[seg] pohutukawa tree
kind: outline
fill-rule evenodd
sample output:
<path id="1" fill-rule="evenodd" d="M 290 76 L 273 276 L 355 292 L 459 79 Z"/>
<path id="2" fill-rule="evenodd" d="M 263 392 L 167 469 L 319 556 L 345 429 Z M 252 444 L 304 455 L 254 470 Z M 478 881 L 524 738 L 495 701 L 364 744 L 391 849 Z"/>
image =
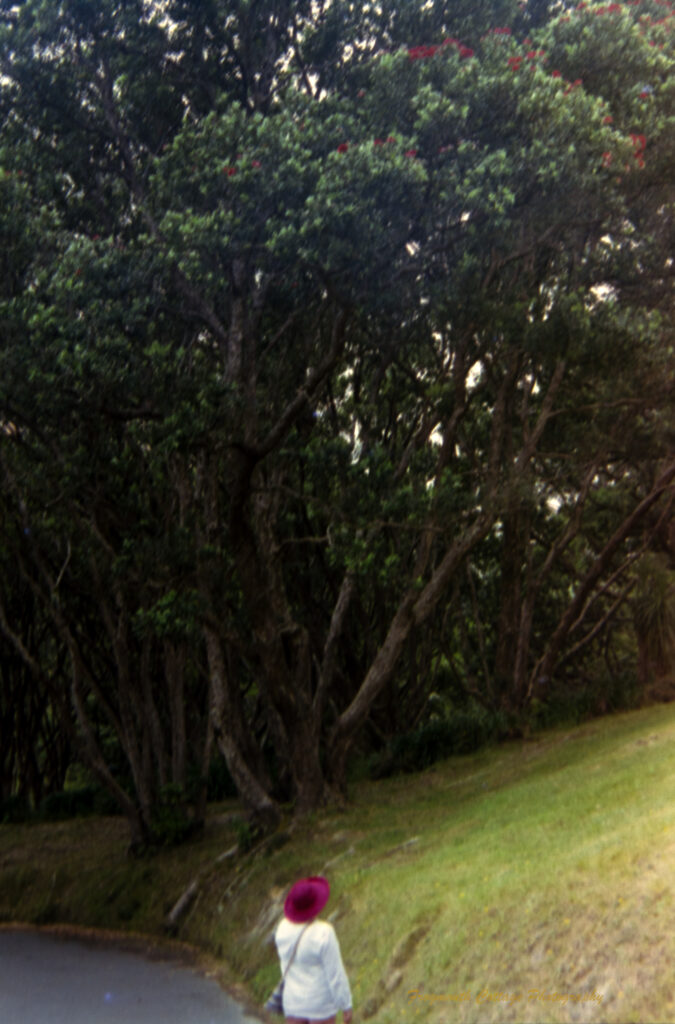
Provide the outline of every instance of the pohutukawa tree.
<path id="1" fill-rule="evenodd" d="M 541 5 L 457 5 L 454 24 L 442 5 L 270 3 L 27 2 L 2 5 L 2 222 L 1 467 L 13 525 L 15 571 L 39 601 L 70 662 L 70 697 L 87 761 L 123 805 L 139 841 L 152 836 L 170 794 L 191 820 L 203 817 L 205 772 L 217 744 L 247 808 L 258 821 L 274 824 L 286 796 L 303 812 L 345 788 L 350 753 L 385 695 L 406 702 L 407 658 L 422 640 L 433 657 L 461 643 L 458 616 L 471 620 L 459 661 L 481 699 L 518 716 L 540 683 L 591 649 L 629 595 L 635 561 L 671 508 L 675 470 L 667 412 L 672 373 L 673 111 L 671 4 L 659 1 L 574 7 L 543 17 Z M 125 754 L 127 787 L 106 759 L 103 737 L 112 733 Z M 0 622 L 16 651 L 32 655 L 8 606 Z"/>

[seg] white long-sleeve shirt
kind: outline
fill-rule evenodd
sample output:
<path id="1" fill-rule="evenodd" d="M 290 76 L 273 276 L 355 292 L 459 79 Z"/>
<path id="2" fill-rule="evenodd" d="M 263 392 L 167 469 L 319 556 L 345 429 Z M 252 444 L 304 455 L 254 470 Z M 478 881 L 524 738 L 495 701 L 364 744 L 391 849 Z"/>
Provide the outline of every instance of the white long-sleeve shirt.
<path id="1" fill-rule="evenodd" d="M 284 1015 L 320 1020 L 333 1016 L 340 1010 L 351 1010 L 352 1000 L 349 983 L 342 960 L 338 941 L 333 925 L 316 919 L 307 926 L 294 923 L 284 917 L 276 928 L 275 941 L 280 960 L 282 975 L 286 969 L 299 936 L 304 928 L 294 959 L 285 976 L 283 995 Z"/>

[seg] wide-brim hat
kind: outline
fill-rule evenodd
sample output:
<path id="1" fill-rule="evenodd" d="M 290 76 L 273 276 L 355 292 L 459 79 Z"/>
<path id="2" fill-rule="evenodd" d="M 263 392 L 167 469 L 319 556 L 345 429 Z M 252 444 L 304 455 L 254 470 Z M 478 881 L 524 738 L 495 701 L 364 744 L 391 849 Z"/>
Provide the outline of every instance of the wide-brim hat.
<path id="1" fill-rule="evenodd" d="M 328 881 L 322 876 L 312 876 L 298 881 L 293 885 L 286 897 L 284 905 L 284 913 L 286 918 L 295 923 L 305 923 L 320 913 L 326 904 L 330 894 L 330 887 Z"/>

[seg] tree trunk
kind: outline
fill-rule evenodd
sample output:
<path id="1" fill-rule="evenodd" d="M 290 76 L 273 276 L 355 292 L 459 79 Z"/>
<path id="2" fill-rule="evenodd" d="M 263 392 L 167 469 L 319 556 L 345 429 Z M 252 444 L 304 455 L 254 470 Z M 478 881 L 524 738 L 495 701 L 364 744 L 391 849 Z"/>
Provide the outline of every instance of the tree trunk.
<path id="1" fill-rule="evenodd" d="M 77 653 L 71 650 L 72 684 L 72 695 L 77 721 L 80 727 L 84 741 L 82 752 L 83 759 L 94 775 L 114 798 L 130 826 L 131 838 L 131 847 L 133 851 L 143 849 L 152 836 L 151 824 L 136 803 L 117 782 L 107 766 L 95 737 L 85 706 L 85 697 L 82 686 L 82 674 Z"/>
<path id="2" fill-rule="evenodd" d="M 373 702 L 393 675 L 405 644 L 412 629 L 426 621 L 439 602 L 454 574 L 472 549 L 488 532 L 494 523 L 495 512 L 486 513 L 479 516 L 459 540 L 453 543 L 421 591 L 408 591 L 401 601 L 383 643 L 379 649 L 355 697 L 336 722 L 328 742 L 329 777 L 339 791 L 345 792 L 348 756 L 357 733 L 365 721 Z"/>
<path id="3" fill-rule="evenodd" d="M 528 687 L 528 697 L 532 693 L 538 678 L 550 678 L 558 661 L 562 648 L 571 632 L 583 621 L 585 606 L 590 595 L 601 576 L 605 572 L 616 552 L 665 493 L 672 492 L 672 483 L 675 478 L 675 461 L 666 468 L 645 498 L 637 505 L 614 532 L 579 585 L 572 600 L 559 621 L 549 641 L 548 647 L 531 672 Z"/>
<path id="4" fill-rule="evenodd" d="M 291 766 L 295 798 L 295 815 L 302 816 L 327 802 L 328 792 L 320 760 L 320 729 L 308 721 L 304 729 L 301 725 L 294 738 Z"/>
<path id="5" fill-rule="evenodd" d="M 187 755 L 185 713 L 185 689 L 184 685 L 185 651 L 183 646 L 166 641 L 163 650 L 171 727 L 171 781 L 185 789 L 187 779 Z"/>
<path id="6" fill-rule="evenodd" d="M 204 626 L 204 633 L 209 667 L 210 687 L 209 705 L 215 740 L 226 761 L 232 779 L 236 786 L 246 810 L 255 823 L 266 829 L 277 827 L 281 817 L 280 809 L 255 773 L 246 761 L 237 738 L 239 734 L 237 717 L 233 712 L 221 640 L 211 626 Z"/>
<path id="7" fill-rule="evenodd" d="M 523 573 L 526 569 L 529 540 L 529 516 L 515 501 L 504 518 L 503 528 L 501 568 L 499 580 L 500 604 L 494 665 L 492 673 L 500 705 L 507 711 L 515 710 L 519 701 L 519 681 L 515 674 L 522 637 Z"/>

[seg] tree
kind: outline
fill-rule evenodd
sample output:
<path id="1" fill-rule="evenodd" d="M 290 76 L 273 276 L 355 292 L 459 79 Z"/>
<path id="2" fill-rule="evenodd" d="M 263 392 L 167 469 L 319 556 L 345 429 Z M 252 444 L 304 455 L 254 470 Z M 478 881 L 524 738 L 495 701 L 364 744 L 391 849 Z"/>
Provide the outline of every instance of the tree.
<path id="1" fill-rule="evenodd" d="M 0 728 L 0 801 L 5 802 L 15 797 L 23 808 L 36 807 L 44 797 L 63 788 L 66 773 L 72 757 L 72 717 L 68 704 L 61 699 L 63 691 L 63 657 L 40 605 L 24 582 L 13 577 L 15 563 L 4 549 L 0 549 Z M 5 539 L 11 537 L 11 530 L 5 518 L 2 534 Z"/>
<path id="2" fill-rule="evenodd" d="M 497 25 L 467 4 L 453 29 L 438 6 L 221 3 L 92 4 L 72 1 L 50 11 L 33 2 L 6 9 L 3 43 L 3 187 L 17 197 L 4 213 L 13 282 L 3 300 L 1 417 L 16 428 L 3 438 L 3 474 L 23 536 L 22 568 L 70 655 L 72 692 L 90 763 L 116 794 L 141 838 L 150 832 L 167 781 L 186 789 L 187 733 L 202 777 L 215 740 L 250 813 L 267 825 L 278 819 L 278 798 L 291 795 L 302 812 L 344 787 L 350 751 L 411 650 L 447 603 L 468 593 L 467 567 L 495 551 L 504 595 L 495 636 L 483 636 L 483 661 L 508 705 L 523 706 L 533 673 L 553 668 L 582 609 L 549 604 L 550 642 L 535 619 L 554 569 L 581 529 L 583 512 L 600 482 L 622 492 L 614 546 L 589 548 L 574 567 L 586 599 L 603 587 L 634 526 L 669 492 L 668 469 L 656 492 L 629 478 L 623 440 L 638 423 L 657 416 L 667 389 L 644 398 L 635 369 L 654 380 L 658 363 L 673 372 L 668 296 L 672 294 L 672 122 L 668 25 L 639 20 L 654 4 L 563 12 L 525 41 L 504 20 L 512 5 L 496 5 Z M 119 735 L 135 784 L 130 797 L 107 768 L 90 718 L 94 707 Z"/>

